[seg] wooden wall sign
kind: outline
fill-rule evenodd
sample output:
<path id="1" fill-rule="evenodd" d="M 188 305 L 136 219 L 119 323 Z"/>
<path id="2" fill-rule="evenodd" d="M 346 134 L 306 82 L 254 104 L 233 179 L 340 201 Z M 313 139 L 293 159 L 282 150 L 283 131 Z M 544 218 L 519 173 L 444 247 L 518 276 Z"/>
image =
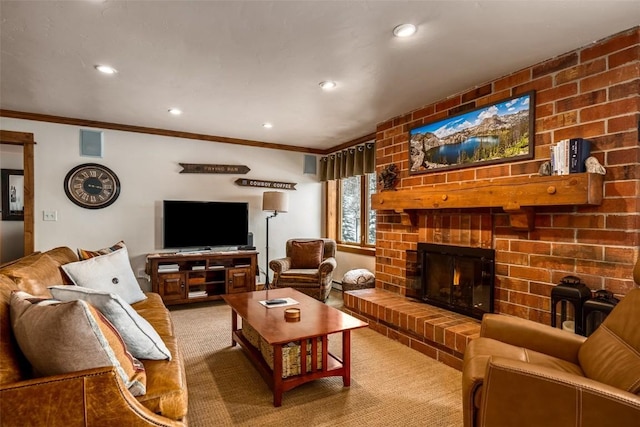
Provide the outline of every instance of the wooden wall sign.
<path id="1" fill-rule="evenodd" d="M 236 184 L 241 186 L 260 187 L 264 188 L 275 189 L 296 190 L 295 186 L 297 183 L 270 181 L 247 179 L 240 178 L 235 181 Z"/>
<path id="2" fill-rule="evenodd" d="M 178 173 L 197 173 L 220 174 L 246 174 L 251 169 L 244 165 L 228 165 L 204 164 L 178 163 L 183 169 Z"/>

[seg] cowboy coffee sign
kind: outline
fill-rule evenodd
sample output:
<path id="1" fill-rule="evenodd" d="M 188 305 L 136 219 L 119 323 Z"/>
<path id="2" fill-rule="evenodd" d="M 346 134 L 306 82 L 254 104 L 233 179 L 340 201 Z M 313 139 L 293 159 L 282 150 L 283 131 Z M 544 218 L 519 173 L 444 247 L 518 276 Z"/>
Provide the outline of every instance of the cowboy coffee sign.
<path id="1" fill-rule="evenodd" d="M 235 182 L 238 185 L 242 186 L 259 187 L 272 189 L 296 190 L 295 186 L 297 183 L 270 181 L 238 178 Z"/>

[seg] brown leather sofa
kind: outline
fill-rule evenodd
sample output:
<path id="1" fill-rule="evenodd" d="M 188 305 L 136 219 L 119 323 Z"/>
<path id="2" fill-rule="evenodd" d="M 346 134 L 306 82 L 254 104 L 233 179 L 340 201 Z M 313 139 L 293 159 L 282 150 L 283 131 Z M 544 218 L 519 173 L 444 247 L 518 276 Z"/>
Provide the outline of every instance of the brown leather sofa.
<path id="1" fill-rule="evenodd" d="M 291 287 L 316 299 L 325 302 L 331 292 L 333 273 L 337 266 L 337 262 L 335 258 L 336 250 L 336 244 L 335 240 L 324 238 L 313 239 L 303 238 L 289 239 L 286 243 L 285 258 L 271 260 L 269 264 L 270 269 L 274 271 L 273 288 L 280 288 Z M 307 258 L 311 258 L 310 254 L 304 249 L 299 249 L 298 242 L 303 244 L 320 240 L 324 242 L 322 252 L 316 262 L 310 262 Z M 295 265 L 297 259 L 303 258 L 302 262 L 307 265 L 300 267 Z"/>
<path id="2" fill-rule="evenodd" d="M 502 315 L 488 314 L 483 317 L 480 338 L 471 341 L 465 352 L 463 367 L 463 402 L 464 426 L 546 426 L 596 427 L 607 426 L 639 426 L 640 420 L 640 289 L 636 288 L 629 292 L 602 323 L 588 338 L 528 320 Z M 640 260 L 634 271 L 634 280 L 640 285 Z"/>
<path id="3" fill-rule="evenodd" d="M 47 286 L 70 284 L 59 266 L 79 259 L 71 248 L 61 247 L 46 252 L 30 255 L 0 269 L 0 425 L 5 426 L 141 426 L 145 425 L 162 426 L 185 426 L 188 402 L 183 358 L 175 336 L 170 315 L 158 294 L 147 293 L 147 299 L 131 306 L 154 327 L 172 354 L 172 360 L 142 360 L 147 376 L 147 390 L 145 395 L 136 397 L 131 394 L 113 367 L 109 366 L 59 375 L 33 378 L 29 364 L 22 354 L 12 334 L 10 319 L 9 302 L 12 290 L 22 290 L 33 295 L 51 297 Z"/>

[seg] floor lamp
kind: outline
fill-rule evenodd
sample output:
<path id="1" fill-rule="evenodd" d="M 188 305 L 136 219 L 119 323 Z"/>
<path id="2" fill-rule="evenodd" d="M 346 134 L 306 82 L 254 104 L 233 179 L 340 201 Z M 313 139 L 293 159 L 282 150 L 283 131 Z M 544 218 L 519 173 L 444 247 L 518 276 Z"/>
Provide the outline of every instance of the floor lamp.
<path id="1" fill-rule="evenodd" d="M 263 193 L 263 198 L 262 211 L 273 212 L 273 214 L 266 217 L 266 250 L 265 254 L 266 258 L 265 281 L 265 289 L 269 289 L 269 219 L 276 217 L 280 213 L 286 213 L 288 210 L 288 196 L 286 193 L 274 191 L 267 191 Z"/>

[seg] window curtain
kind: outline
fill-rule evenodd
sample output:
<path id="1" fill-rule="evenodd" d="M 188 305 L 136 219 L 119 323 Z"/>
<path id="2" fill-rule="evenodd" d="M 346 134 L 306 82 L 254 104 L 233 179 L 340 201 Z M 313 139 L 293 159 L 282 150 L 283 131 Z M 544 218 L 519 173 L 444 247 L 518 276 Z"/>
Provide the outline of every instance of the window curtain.
<path id="1" fill-rule="evenodd" d="M 321 181 L 326 181 L 333 180 L 371 173 L 375 173 L 375 141 L 348 148 L 328 155 L 320 159 L 320 177 Z"/>

